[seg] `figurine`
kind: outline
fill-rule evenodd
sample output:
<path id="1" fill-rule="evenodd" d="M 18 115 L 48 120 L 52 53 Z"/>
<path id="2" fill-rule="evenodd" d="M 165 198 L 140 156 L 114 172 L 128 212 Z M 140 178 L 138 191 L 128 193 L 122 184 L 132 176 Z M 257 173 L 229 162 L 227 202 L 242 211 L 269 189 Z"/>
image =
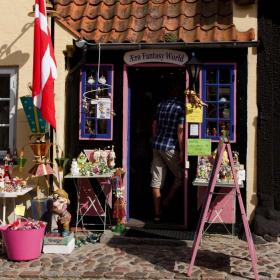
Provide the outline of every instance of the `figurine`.
<path id="1" fill-rule="evenodd" d="M 101 162 L 107 165 L 109 151 L 107 150 L 101 150 Z"/>
<path id="2" fill-rule="evenodd" d="M 101 154 L 100 151 L 100 149 L 94 151 L 93 159 L 94 163 L 99 163 Z"/>
<path id="3" fill-rule="evenodd" d="M 68 236 L 70 233 L 69 227 L 70 228 L 71 215 L 67 210 L 67 208 L 70 203 L 67 192 L 66 192 L 62 189 L 57 189 L 53 194 L 53 199 L 52 212 L 55 220 L 57 224 L 57 228 L 59 232 L 63 237 Z"/>
<path id="4" fill-rule="evenodd" d="M 115 167 L 115 160 L 116 156 L 114 150 L 114 146 L 112 146 L 112 148 L 110 152 L 109 151 L 108 160 L 108 167 L 112 169 Z"/>
<path id="5" fill-rule="evenodd" d="M 73 159 L 71 165 L 71 171 L 70 169 L 72 176 L 74 176 L 79 175 L 79 169 L 78 164 L 76 159 Z"/>
<path id="6" fill-rule="evenodd" d="M 197 108 L 199 107 L 200 109 L 203 105 L 204 106 L 208 107 L 208 105 L 201 100 L 197 95 L 195 91 L 187 89 L 186 91 L 185 89 L 185 94 L 186 94 L 188 98 L 188 102 L 193 106 Z"/>
<path id="7" fill-rule="evenodd" d="M 87 161 L 87 158 L 85 154 L 82 152 L 81 152 L 78 157 L 77 160 L 77 162 L 80 169 Z"/>
<path id="8" fill-rule="evenodd" d="M 9 147 L 6 152 L 6 154 L 3 160 L 4 160 L 5 163 L 9 165 L 13 162 L 13 157 L 11 153 Z"/>

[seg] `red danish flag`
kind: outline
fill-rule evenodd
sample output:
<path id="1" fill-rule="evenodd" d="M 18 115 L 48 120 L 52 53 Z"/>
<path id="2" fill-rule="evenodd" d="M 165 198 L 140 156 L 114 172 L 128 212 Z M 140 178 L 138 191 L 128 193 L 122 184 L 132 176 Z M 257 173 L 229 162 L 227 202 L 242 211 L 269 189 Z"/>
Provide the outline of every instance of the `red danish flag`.
<path id="1" fill-rule="evenodd" d="M 36 106 L 41 112 L 44 119 L 56 130 L 55 108 L 54 99 L 54 80 L 57 76 L 57 70 L 51 38 L 48 26 L 46 10 L 45 0 L 35 0 L 35 9 L 34 32 L 34 45 L 33 68 L 33 80 L 32 93 L 34 106 Z"/>

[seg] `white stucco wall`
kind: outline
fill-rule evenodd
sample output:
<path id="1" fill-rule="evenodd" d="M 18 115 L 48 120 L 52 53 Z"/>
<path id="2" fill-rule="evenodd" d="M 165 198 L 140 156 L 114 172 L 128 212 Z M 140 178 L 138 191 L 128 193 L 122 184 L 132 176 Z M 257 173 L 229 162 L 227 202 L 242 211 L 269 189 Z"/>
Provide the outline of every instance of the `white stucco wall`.
<path id="1" fill-rule="evenodd" d="M 16 132 L 16 146 L 19 151 L 24 145 L 25 156 L 28 160 L 23 172 L 19 176 L 26 177 L 30 168 L 34 165 L 33 158 L 33 154 L 28 146 L 31 131 L 26 118 L 19 98 L 24 95 L 31 94 L 27 88 L 27 84 L 32 82 L 33 58 L 33 35 L 34 30 L 33 26 L 34 18 L 27 15 L 31 12 L 35 0 L 0 0 L 0 7 L 1 14 L 0 21 L 0 32 L 1 36 L 0 49 L 0 66 L 13 67 L 18 67 L 18 88 Z M 67 44 L 72 44 L 72 36 L 55 24 L 55 52 L 58 68 L 58 77 L 55 83 L 55 99 L 57 126 L 57 139 L 60 146 L 64 149 L 64 141 L 65 87 L 65 77 L 67 73 L 64 67 L 64 56 L 63 52 Z M 29 207 L 30 205 L 29 194 L 17 200 L 17 203 L 23 202 Z M 17 175 L 17 170 L 13 173 Z M 8 209 L 9 214 L 11 210 Z M 49 25 L 50 27 L 50 18 Z"/>
<path id="2" fill-rule="evenodd" d="M 0 10 L 5 12 L 8 17 L 0 16 L 0 32 L 1 36 L 0 53 L 0 66 L 13 66 L 18 67 L 18 97 L 30 94 L 27 88 L 27 84 L 32 82 L 33 56 L 33 34 L 34 30 L 33 25 L 34 17 L 29 17 L 28 13 L 32 11 L 34 0 L 12 0 L 8 1 L 0 1 Z M 55 97 L 57 128 L 57 139 L 60 146 L 64 148 L 64 140 L 65 87 L 65 77 L 67 73 L 64 67 L 64 57 L 63 50 L 65 50 L 67 44 L 72 44 L 72 36 L 56 24 L 55 27 L 55 42 L 54 46 L 58 69 L 58 77 L 55 83 Z M 29 142 L 29 136 L 31 132 L 24 114 L 20 100 L 18 99 L 17 121 L 16 132 L 16 144 L 18 150 Z M 29 148 L 25 148 L 26 157 L 33 156 Z M 26 168 L 32 164 L 30 160 Z M 50 27 L 50 18 L 49 25 Z"/>
<path id="3" fill-rule="evenodd" d="M 254 213 L 255 206 L 257 205 L 257 181 L 256 183 L 257 177 L 257 163 L 256 159 L 257 153 L 257 148 L 256 144 L 257 140 L 256 136 L 257 130 L 257 87 L 256 89 L 257 81 L 257 53 L 255 48 L 248 48 L 248 73 L 247 96 L 247 164 L 246 169 L 247 195 L 247 199 L 246 203 L 247 207 L 247 215 L 251 221 L 252 220 Z M 236 26 L 239 31 L 245 31 L 253 27 L 255 29 L 256 35 L 255 39 L 257 40 L 257 4 L 253 5 L 242 7 L 235 5 L 234 12 L 234 22 Z"/>

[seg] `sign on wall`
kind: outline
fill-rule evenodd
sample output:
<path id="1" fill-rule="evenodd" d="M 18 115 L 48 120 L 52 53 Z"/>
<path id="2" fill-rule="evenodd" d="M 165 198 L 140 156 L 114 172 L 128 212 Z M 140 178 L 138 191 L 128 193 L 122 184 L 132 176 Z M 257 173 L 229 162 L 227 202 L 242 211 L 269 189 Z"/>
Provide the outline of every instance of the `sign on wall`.
<path id="1" fill-rule="evenodd" d="M 181 51 L 165 49 L 145 49 L 141 50 L 131 51 L 124 54 L 124 62 L 129 65 L 139 64 L 144 63 L 167 63 L 179 65 L 183 65 L 188 61 L 188 57 L 186 53 Z"/>
<path id="2" fill-rule="evenodd" d="M 186 119 L 188 123 L 202 123 L 203 115 L 203 111 L 202 107 L 196 107 L 189 103 L 186 107 Z"/>
<path id="3" fill-rule="evenodd" d="M 191 156 L 206 156 L 211 155 L 211 140 L 209 139 L 188 139 L 188 155 Z"/>

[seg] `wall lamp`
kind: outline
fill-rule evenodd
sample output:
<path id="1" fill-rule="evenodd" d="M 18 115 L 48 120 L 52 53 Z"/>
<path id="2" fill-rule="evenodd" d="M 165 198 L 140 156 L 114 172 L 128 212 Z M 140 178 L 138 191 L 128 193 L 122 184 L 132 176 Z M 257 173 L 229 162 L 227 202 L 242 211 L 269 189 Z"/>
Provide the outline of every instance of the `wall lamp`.
<path id="1" fill-rule="evenodd" d="M 192 90 L 196 91 L 196 86 L 197 80 L 199 76 L 200 71 L 202 67 L 202 63 L 196 57 L 194 51 L 191 58 L 186 65 L 187 70 L 189 75 L 189 86 L 190 90 Z"/>
<path id="2" fill-rule="evenodd" d="M 77 40 L 74 42 L 76 47 L 81 48 L 85 48 L 88 44 L 88 42 L 86 40 L 82 39 L 78 40 Z"/>
<path id="3" fill-rule="evenodd" d="M 100 42 L 99 44 L 97 43 L 91 43 L 86 40 L 82 39 L 80 39 L 75 41 L 74 42 L 75 46 L 82 49 L 87 47 L 88 46 L 100 46 Z"/>

